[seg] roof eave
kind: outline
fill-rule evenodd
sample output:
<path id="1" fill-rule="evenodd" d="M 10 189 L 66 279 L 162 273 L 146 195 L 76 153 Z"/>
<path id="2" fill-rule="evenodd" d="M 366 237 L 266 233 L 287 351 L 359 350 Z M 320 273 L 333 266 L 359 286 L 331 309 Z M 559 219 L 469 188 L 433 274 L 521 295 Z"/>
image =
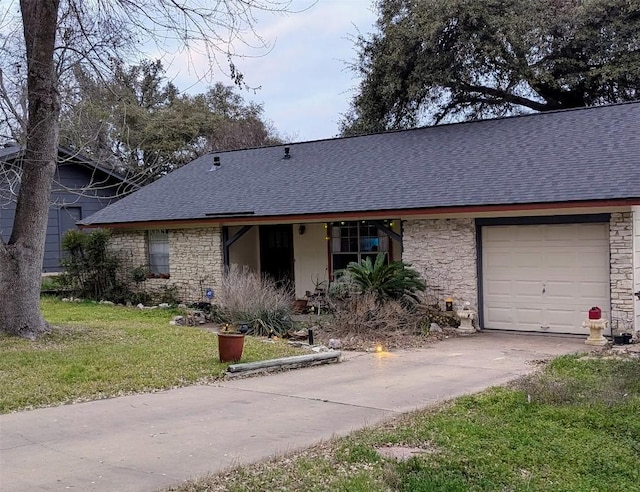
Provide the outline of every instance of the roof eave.
<path id="1" fill-rule="evenodd" d="M 216 225 L 238 225 L 248 223 L 288 223 L 311 222 L 327 222 L 352 218 L 359 219 L 379 219 L 393 217 L 403 217 L 458 214 L 471 214 L 475 213 L 527 211 L 560 209 L 572 209 L 581 210 L 589 208 L 606 208 L 640 206 L 640 197 L 635 198 L 592 200 L 564 202 L 544 202 L 534 203 L 498 204 L 401 209 L 387 209 L 320 213 L 253 216 L 245 214 L 236 216 L 222 216 L 186 219 L 101 223 L 79 224 L 79 228 L 139 229 L 166 228 L 176 228 L 176 226 Z"/>

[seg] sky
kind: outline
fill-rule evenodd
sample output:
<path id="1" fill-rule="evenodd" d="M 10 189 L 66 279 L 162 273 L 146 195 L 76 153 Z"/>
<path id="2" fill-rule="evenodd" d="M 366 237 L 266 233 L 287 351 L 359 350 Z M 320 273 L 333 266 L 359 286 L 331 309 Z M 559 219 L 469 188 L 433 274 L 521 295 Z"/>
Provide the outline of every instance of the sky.
<path id="1" fill-rule="evenodd" d="M 338 133 L 341 114 L 347 111 L 351 97 L 358 84 L 357 76 L 347 68 L 348 63 L 356 60 L 353 38 L 358 32 L 365 34 L 373 31 L 376 18 L 371 0 L 293 0 L 291 11 L 303 11 L 286 14 L 262 13 L 257 20 L 256 31 L 273 47 L 265 56 L 237 59 L 236 63 L 244 75 L 246 84 L 260 89 L 241 92 L 245 100 L 263 104 L 265 116 L 286 141 L 297 142 L 335 137 Z M 212 82 L 202 79 L 197 66 L 202 66 L 196 57 L 175 57 L 164 60 L 168 76 L 179 89 L 191 93 L 203 93 Z M 231 79 L 218 73 L 213 80 L 231 84 Z"/>

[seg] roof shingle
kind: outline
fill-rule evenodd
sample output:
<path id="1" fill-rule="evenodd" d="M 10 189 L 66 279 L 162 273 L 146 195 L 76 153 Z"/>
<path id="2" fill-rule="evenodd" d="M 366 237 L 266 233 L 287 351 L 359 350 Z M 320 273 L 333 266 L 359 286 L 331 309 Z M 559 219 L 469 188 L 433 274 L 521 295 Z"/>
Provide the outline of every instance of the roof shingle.
<path id="1" fill-rule="evenodd" d="M 289 144 L 291 158 L 283 159 L 285 145 L 209 154 L 198 159 L 86 219 L 83 223 L 95 225 L 117 223 L 197 219 L 220 215 L 230 216 L 248 212 L 257 217 L 342 212 L 535 203 L 640 198 L 640 101 L 614 105 L 453 124 L 402 131 Z M 221 167 L 213 171 L 213 156 L 220 156 Z"/>

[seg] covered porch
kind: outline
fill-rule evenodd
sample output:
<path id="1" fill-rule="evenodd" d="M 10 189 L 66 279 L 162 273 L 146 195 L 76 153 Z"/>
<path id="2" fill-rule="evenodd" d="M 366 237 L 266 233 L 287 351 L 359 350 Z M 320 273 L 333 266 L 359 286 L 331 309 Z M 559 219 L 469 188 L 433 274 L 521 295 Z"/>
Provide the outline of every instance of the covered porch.
<path id="1" fill-rule="evenodd" d="M 271 277 L 283 285 L 291 286 L 297 299 L 304 299 L 308 292 L 327 288 L 337 270 L 343 269 L 351 262 L 357 262 L 369 257 L 373 259 L 380 252 L 385 252 L 391 261 L 400 260 L 402 256 L 402 233 L 400 220 L 390 218 L 371 220 L 344 220 L 324 222 L 268 223 L 222 226 L 223 261 L 226 268 L 232 265 L 245 266 L 252 270 Z"/>

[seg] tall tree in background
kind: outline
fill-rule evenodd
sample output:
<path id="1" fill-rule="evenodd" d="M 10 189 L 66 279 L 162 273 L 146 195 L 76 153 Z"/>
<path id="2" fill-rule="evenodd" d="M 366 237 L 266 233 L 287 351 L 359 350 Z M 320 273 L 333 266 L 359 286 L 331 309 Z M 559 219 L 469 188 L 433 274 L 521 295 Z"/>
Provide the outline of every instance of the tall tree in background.
<path id="1" fill-rule="evenodd" d="M 39 309 L 40 279 L 51 188 L 55 169 L 59 136 L 60 94 L 71 87 L 66 83 L 74 67 L 80 66 L 101 71 L 115 58 L 120 59 L 127 49 L 133 50 L 140 37 L 163 40 L 172 35 L 184 46 L 196 45 L 208 55 L 210 63 L 215 67 L 219 56 L 230 57 L 233 53 L 232 41 L 242 41 L 242 36 L 254 34 L 255 9 L 272 10 L 285 8 L 287 3 L 274 0 L 217 0 L 212 7 L 203 7 L 206 3 L 193 1 L 177 2 L 166 0 L 111 0 L 88 2 L 77 0 L 19 0 L 19 24 L 23 44 L 16 63 L 26 59 L 27 98 L 26 151 L 22 164 L 23 172 L 12 233 L 8 242 L 0 241 L 0 297 L 3 301 L 0 311 L 0 331 L 32 339 L 49 328 Z M 0 12 L 1 25 L 0 48 L 6 48 L 11 14 L 16 2 L 3 2 Z M 241 76 L 231 63 L 230 74 L 235 81 L 241 81 Z"/>
<path id="2" fill-rule="evenodd" d="M 246 103 L 235 87 L 217 83 L 204 94 L 192 95 L 187 94 L 179 95 L 176 87 L 167 81 L 161 62 L 144 60 L 138 65 L 126 66 L 121 62 L 114 62 L 115 68 L 111 77 L 105 81 L 83 72 L 75 74 L 79 84 L 75 99 L 62 113 L 61 143 L 115 169 L 141 184 L 153 180 L 207 152 L 252 147 L 277 143 L 280 141 L 274 129 L 263 119 L 263 106 L 253 103 Z"/>
<path id="3" fill-rule="evenodd" d="M 472 119 L 531 111 L 545 111 L 626 101 L 640 98 L 640 3 L 636 0 L 420 0 L 378 0 L 377 32 L 357 39 L 358 58 L 355 68 L 362 80 L 349 112 L 342 121 L 342 131 L 345 135 L 404 128 L 459 119 Z"/>

